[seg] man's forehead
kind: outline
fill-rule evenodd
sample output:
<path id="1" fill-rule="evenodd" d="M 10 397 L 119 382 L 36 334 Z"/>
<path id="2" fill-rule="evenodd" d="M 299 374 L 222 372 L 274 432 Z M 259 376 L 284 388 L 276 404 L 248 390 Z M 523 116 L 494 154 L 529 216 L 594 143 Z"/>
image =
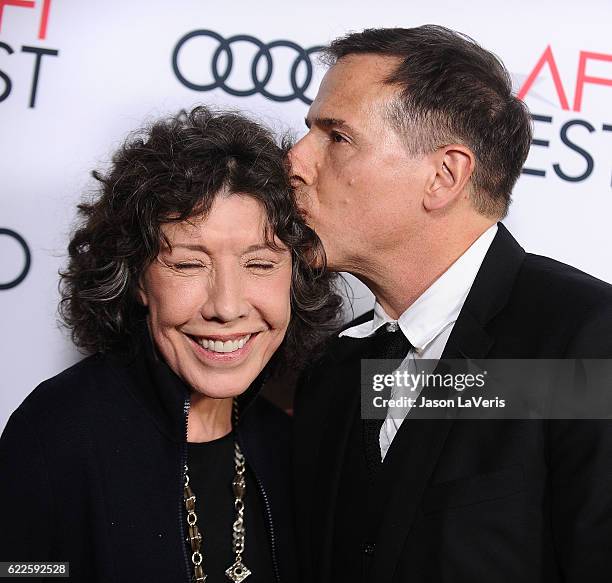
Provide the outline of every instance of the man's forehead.
<path id="1" fill-rule="evenodd" d="M 383 83 L 388 76 L 395 71 L 402 61 L 400 57 L 370 53 L 360 53 L 358 54 L 350 54 L 340 58 L 330 68 L 328 72 L 335 72 L 346 77 L 354 78 L 358 81 L 368 80 L 373 83 Z"/>
<path id="2" fill-rule="evenodd" d="M 399 88 L 387 84 L 386 80 L 395 69 L 400 61 L 392 57 L 369 54 L 347 56 L 342 58 L 328 70 L 322 81 L 318 94 L 311 107 L 307 119 L 311 123 L 317 120 L 336 120 L 350 125 L 352 116 L 370 112 L 385 104 L 397 94 Z"/>

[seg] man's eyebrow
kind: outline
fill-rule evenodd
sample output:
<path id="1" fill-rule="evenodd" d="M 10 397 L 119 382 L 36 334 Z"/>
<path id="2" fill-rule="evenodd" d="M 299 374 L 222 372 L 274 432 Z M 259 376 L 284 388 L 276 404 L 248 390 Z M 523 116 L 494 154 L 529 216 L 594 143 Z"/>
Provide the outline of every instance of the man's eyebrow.
<path id="1" fill-rule="evenodd" d="M 306 127 L 310 129 L 314 125 L 324 129 L 331 129 L 335 128 L 339 129 L 344 130 L 352 134 L 357 134 L 358 132 L 344 120 L 337 118 L 332 118 L 320 117 L 314 118 L 314 120 L 307 117 L 305 120 Z"/>

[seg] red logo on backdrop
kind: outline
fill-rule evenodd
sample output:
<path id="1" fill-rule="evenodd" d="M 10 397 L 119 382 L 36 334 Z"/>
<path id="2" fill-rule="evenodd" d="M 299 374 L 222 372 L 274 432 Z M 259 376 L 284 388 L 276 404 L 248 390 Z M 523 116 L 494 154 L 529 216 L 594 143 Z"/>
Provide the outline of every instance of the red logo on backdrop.
<path id="1" fill-rule="evenodd" d="M 552 49 L 549 45 L 544 52 L 518 92 L 518 97 L 523 100 L 544 67 L 547 66 L 550 72 L 561 108 L 565 110 L 569 110 L 569 103 L 560 77 L 558 68 L 553 54 Z M 581 51 L 580 54 L 574 96 L 573 111 L 579 112 L 581 110 L 584 87 L 586 83 L 608 86 L 612 86 L 612 78 L 608 79 L 589 75 L 586 72 L 588 61 L 597 61 L 612 62 L 612 55 L 600 53 Z"/>
<path id="2" fill-rule="evenodd" d="M 588 73 L 589 64 L 594 61 L 612 63 L 612 55 L 594 52 L 580 51 L 574 91 L 574 100 L 571 110 L 568 99 L 551 46 L 548 45 L 516 95 L 523 100 L 529 93 L 538 77 L 544 74 L 546 69 L 552 79 L 558 103 L 562 110 L 578 112 L 582 109 L 586 85 L 596 85 L 612 87 L 612 75 L 607 78 L 592 75 Z M 553 172 L 561 179 L 570 182 L 580 182 L 590 177 L 595 167 L 595 160 L 592 154 L 576 138 L 576 129 L 580 132 L 577 137 L 584 139 L 598 130 L 594 124 L 584 119 L 571 119 L 564 122 L 559 129 L 559 138 L 562 144 L 583 160 L 584 170 L 577 174 L 570 174 L 563 170 L 560 163 L 552 163 Z M 532 114 L 533 121 L 538 123 L 553 124 L 553 116 L 548 115 Z M 542 177 L 546 177 L 546 170 L 529 168 L 524 167 L 523 174 Z M 533 138 L 532 146 L 550 148 L 550 139 Z M 612 124 L 602 123 L 600 132 L 612 132 Z"/>
<path id="3" fill-rule="evenodd" d="M 42 0 L 38 2 L 34 0 L 0 0 L 0 34 L 7 25 L 6 21 L 10 19 L 10 12 L 19 9 L 33 10 L 32 14 L 37 21 L 33 21 L 33 25 L 38 25 L 37 36 L 39 40 L 46 40 L 52 0 Z M 48 56 L 58 57 L 58 50 L 35 46 L 23 45 L 21 49 L 21 53 L 35 54 L 29 102 L 29 108 L 35 107 L 41 72 L 43 57 Z M 13 86 L 11 78 L 5 71 L 0 70 L 0 78 L 4 82 L 5 88 L 0 94 L 0 103 L 10 96 Z M 10 56 L 14 55 L 15 49 L 7 43 L 0 41 L 0 48 Z"/>
<path id="4" fill-rule="evenodd" d="M 4 8 L 8 6 L 12 6 L 24 8 L 34 8 L 36 4 L 35 0 L 0 0 L 0 33 L 2 28 L 2 21 L 4 13 Z M 42 40 L 46 38 L 46 33 L 51 3 L 51 0 L 43 0 L 38 33 L 38 38 Z"/>

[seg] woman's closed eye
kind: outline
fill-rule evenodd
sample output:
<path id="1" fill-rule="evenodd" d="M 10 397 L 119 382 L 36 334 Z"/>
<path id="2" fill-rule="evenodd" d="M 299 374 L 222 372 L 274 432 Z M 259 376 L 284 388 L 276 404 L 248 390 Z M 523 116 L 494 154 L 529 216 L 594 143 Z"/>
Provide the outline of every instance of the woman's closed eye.
<path id="1" fill-rule="evenodd" d="M 206 266 L 203 262 L 197 261 L 183 261 L 172 264 L 172 268 L 181 271 L 186 271 L 204 268 Z"/>
<path id="2" fill-rule="evenodd" d="M 269 261 L 254 260 L 246 262 L 246 265 L 248 268 L 258 270 L 270 270 L 276 267 L 276 263 Z"/>

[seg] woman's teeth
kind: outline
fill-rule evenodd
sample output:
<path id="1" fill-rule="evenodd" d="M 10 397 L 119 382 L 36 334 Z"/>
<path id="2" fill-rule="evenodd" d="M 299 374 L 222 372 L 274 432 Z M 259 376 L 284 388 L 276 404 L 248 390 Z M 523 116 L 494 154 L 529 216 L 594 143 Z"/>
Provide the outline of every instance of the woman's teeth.
<path id="1" fill-rule="evenodd" d="M 229 340 L 224 342 L 217 340 L 202 338 L 197 339 L 197 342 L 204 348 L 208 350 L 220 353 L 230 353 L 242 348 L 250 338 L 252 334 L 249 334 L 241 338 L 234 340 Z"/>

